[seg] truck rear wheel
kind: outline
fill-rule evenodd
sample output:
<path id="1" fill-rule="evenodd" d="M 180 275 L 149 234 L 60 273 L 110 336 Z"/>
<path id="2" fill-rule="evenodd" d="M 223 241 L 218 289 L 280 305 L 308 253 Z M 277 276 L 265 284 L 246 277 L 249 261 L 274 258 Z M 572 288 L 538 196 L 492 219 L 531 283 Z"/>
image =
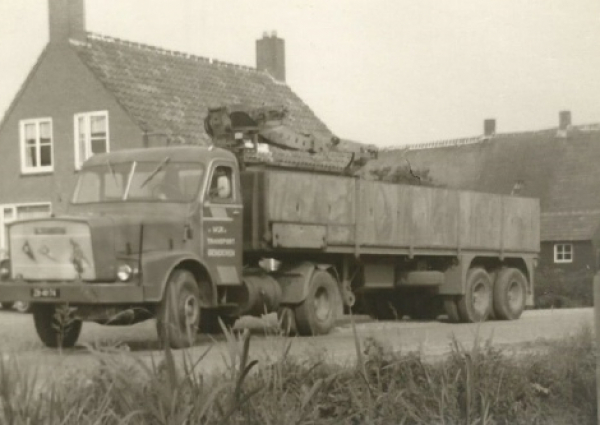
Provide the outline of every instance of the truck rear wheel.
<path id="1" fill-rule="evenodd" d="M 515 268 L 504 268 L 499 272 L 494 285 L 493 298 L 493 305 L 496 318 L 500 320 L 515 320 L 520 317 L 525 307 L 526 299 L 526 293 L 527 279 L 521 271 Z"/>
<path id="2" fill-rule="evenodd" d="M 163 298 L 158 310 L 157 319 L 157 331 L 160 341 L 164 346 L 168 345 L 172 348 L 184 348 L 193 346 L 197 338 L 197 334 L 200 324 L 200 293 L 197 282 L 192 273 L 187 270 L 181 269 L 176 269 L 172 273 L 167 284 Z"/>
<path id="3" fill-rule="evenodd" d="M 35 304 L 31 306 L 35 328 L 38 335 L 41 340 L 47 347 L 54 348 L 70 348 L 74 346 L 77 341 L 81 331 L 82 325 L 82 321 L 70 317 L 66 317 L 57 311 L 62 306 L 51 304 Z"/>
<path id="4" fill-rule="evenodd" d="M 486 271 L 482 268 L 472 268 L 467 272 L 466 287 L 466 293 L 458 298 L 457 305 L 459 315 L 462 322 L 473 323 L 485 321 L 489 317 L 492 307 L 492 285 L 490 277 Z"/>
<path id="5" fill-rule="evenodd" d="M 295 307 L 295 319 L 297 331 L 301 335 L 321 335 L 329 333 L 335 324 L 338 306 L 341 301 L 337 285 L 333 277 L 327 272 L 320 270 L 315 270 L 312 276 L 307 297 L 302 303 Z"/>

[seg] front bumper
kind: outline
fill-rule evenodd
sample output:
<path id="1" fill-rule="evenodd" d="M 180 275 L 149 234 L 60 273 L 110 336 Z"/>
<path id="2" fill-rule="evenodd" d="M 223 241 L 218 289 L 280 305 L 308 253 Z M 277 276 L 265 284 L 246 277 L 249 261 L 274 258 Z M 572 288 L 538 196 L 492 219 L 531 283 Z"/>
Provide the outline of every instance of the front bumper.
<path id="1" fill-rule="evenodd" d="M 38 303 L 59 303 L 82 304 L 115 304 L 126 303 L 131 304 L 144 302 L 144 292 L 143 287 L 134 283 L 109 282 L 103 283 L 69 282 L 38 282 L 16 281 L 2 281 L 0 285 L 0 303 L 11 301 L 20 301 Z"/>

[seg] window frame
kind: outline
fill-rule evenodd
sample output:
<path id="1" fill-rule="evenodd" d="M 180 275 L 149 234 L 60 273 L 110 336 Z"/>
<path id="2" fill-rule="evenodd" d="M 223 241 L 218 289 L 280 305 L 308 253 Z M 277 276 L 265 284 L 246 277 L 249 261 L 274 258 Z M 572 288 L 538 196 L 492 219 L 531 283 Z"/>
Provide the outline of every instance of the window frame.
<path id="1" fill-rule="evenodd" d="M 80 152 L 79 135 L 79 119 L 84 118 L 84 124 L 86 131 L 84 134 L 85 139 L 84 142 L 87 153 L 91 153 L 91 144 L 92 140 L 90 122 L 92 117 L 98 117 L 96 116 L 104 117 L 106 121 L 106 153 L 110 152 L 110 133 L 109 114 L 108 110 L 101 110 L 97 111 L 91 111 L 74 114 L 73 122 L 74 140 L 74 162 L 75 170 L 80 170 L 84 162 L 94 155 L 88 155 L 84 158 L 82 158 L 82 152 Z"/>
<path id="2" fill-rule="evenodd" d="M 36 118 L 24 119 L 19 121 L 19 133 L 21 173 L 29 175 L 36 174 L 49 173 L 54 172 L 54 146 L 53 121 L 51 117 L 42 117 Z M 26 165 L 27 151 L 25 128 L 28 125 L 34 124 L 36 131 L 36 153 L 41 165 L 41 152 L 40 125 L 43 123 L 49 123 L 50 127 L 50 160 L 51 164 L 48 166 L 30 166 Z"/>
<path id="3" fill-rule="evenodd" d="M 574 259 L 574 247 L 572 243 L 554 243 L 554 263 L 559 264 L 568 264 L 573 263 Z M 570 248 L 568 253 L 567 253 L 564 248 L 568 246 Z M 565 259 L 565 254 L 570 254 L 570 258 Z M 563 258 L 559 260 L 559 253 Z"/>
<path id="4" fill-rule="evenodd" d="M 208 204 L 221 205 L 229 205 L 238 203 L 237 194 L 237 187 L 235 166 L 232 163 L 219 161 L 212 164 L 204 192 L 204 202 Z M 211 185 L 216 172 L 219 167 L 227 167 L 231 172 L 230 178 L 231 192 L 230 197 L 221 199 L 210 195 Z"/>

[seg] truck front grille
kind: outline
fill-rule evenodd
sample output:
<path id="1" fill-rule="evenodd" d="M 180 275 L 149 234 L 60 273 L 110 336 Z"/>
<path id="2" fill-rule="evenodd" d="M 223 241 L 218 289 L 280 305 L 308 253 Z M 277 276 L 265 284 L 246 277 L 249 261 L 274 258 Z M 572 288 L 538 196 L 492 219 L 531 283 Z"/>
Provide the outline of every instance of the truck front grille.
<path id="1" fill-rule="evenodd" d="M 10 253 L 12 277 L 28 280 L 94 280 L 95 272 L 90 229 L 86 223 L 55 220 L 38 221 L 17 223 L 10 227 Z"/>

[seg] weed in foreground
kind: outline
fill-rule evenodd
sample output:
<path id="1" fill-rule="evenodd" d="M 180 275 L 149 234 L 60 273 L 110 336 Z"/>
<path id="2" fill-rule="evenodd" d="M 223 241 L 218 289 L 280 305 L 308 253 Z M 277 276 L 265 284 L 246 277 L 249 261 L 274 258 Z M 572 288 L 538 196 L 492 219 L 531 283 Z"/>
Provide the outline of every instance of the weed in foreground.
<path id="1" fill-rule="evenodd" d="M 280 357 L 259 366 L 250 356 L 250 333 L 235 335 L 226 330 L 228 356 L 226 372 L 213 375 L 200 372 L 198 367 L 207 352 L 192 358 L 189 351 L 172 351 L 166 347 L 160 358 L 145 362 L 130 353 L 96 349 L 93 353 L 98 360 L 99 367 L 85 376 L 70 376 L 52 383 L 40 391 L 36 371 L 23 371 L 14 357 L 0 357 L 0 424 L 120 424 L 377 424 L 488 424 L 596 424 L 595 395 L 595 363 L 592 333 L 589 328 L 572 337 L 552 343 L 530 355 L 508 356 L 487 341 L 475 340 L 471 347 L 465 347 L 455 340 L 450 341 L 452 351 L 448 357 L 435 363 L 427 362 L 417 353 L 396 353 L 374 338 L 357 341 L 357 367 L 345 367 L 333 364 L 320 357 L 300 359 L 289 356 L 289 346 L 283 345 Z"/>

